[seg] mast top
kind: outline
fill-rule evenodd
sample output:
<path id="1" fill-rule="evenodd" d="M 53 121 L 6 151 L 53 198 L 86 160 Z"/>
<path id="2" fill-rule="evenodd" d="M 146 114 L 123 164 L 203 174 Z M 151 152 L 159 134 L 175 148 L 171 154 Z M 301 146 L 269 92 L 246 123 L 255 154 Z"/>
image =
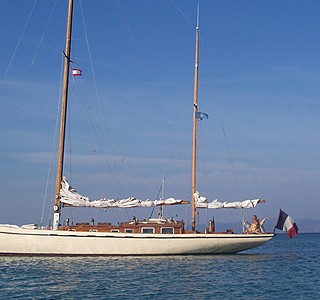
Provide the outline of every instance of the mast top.
<path id="1" fill-rule="evenodd" d="M 198 1 L 197 11 L 197 15 L 196 28 L 197 32 L 199 29 L 199 19 L 200 7 L 199 9 L 200 4 Z"/>

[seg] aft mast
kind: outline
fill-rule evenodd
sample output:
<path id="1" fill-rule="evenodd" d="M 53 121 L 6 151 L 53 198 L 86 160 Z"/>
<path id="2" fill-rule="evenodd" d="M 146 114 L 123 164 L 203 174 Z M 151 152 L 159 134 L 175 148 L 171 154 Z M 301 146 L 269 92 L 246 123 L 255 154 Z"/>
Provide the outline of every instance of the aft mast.
<path id="1" fill-rule="evenodd" d="M 199 57 L 199 5 L 198 3 L 197 17 L 196 34 L 195 57 L 195 63 L 194 84 L 193 117 L 193 129 L 192 152 L 192 206 L 192 231 L 196 231 L 196 217 L 197 211 L 196 213 L 195 197 L 194 195 L 196 191 L 196 157 L 197 135 L 197 120 L 196 116 L 198 109 L 198 79 Z"/>
<path id="2" fill-rule="evenodd" d="M 54 204 L 54 209 L 53 228 L 57 229 L 60 222 L 60 213 L 61 209 L 60 196 L 61 183 L 63 174 L 64 150 L 65 146 L 65 133 L 66 125 L 67 103 L 68 92 L 69 74 L 70 61 L 71 39 L 72 26 L 73 6 L 73 0 L 69 0 L 68 13 L 67 27 L 66 34 L 66 40 L 64 56 L 64 75 L 63 79 L 62 102 L 61 112 L 60 131 L 59 149 L 58 160 L 58 164 L 56 182 L 56 194 Z"/>

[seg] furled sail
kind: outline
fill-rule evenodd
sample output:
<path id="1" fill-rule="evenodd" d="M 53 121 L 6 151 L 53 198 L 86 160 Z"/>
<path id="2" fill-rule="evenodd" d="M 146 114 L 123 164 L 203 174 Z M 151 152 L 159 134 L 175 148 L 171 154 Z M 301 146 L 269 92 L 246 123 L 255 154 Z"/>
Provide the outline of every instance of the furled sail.
<path id="1" fill-rule="evenodd" d="M 235 202 L 220 202 L 216 199 L 211 202 L 207 202 L 207 198 L 200 196 L 199 192 L 196 192 L 194 195 L 196 203 L 196 207 L 199 208 L 212 208 L 216 209 L 227 208 L 252 208 L 256 206 L 257 204 L 261 203 L 265 203 L 265 200 L 257 199 L 251 200 L 247 200 Z"/>
<path id="2" fill-rule="evenodd" d="M 105 198 L 97 200 L 90 200 L 89 197 L 83 196 L 70 186 L 66 178 L 63 176 L 60 193 L 61 199 L 61 203 L 66 206 L 81 207 L 109 208 L 123 208 L 144 207 L 148 207 L 166 205 L 185 204 L 190 203 L 183 200 L 171 198 L 156 200 L 140 200 L 136 198 L 132 197 L 125 199 L 118 200 L 114 199 L 109 199 Z"/>

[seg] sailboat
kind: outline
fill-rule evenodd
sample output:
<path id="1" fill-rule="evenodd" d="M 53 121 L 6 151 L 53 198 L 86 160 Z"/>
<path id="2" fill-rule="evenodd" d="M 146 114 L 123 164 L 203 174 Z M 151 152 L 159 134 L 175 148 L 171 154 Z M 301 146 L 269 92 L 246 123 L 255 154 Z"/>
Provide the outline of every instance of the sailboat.
<path id="1" fill-rule="evenodd" d="M 187 230 L 184 221 L 164 218 L 162 212 L 158 218 L 152 218 L 141 220 L 134 218 L 127 222 L 122 222 L 115 225 L 108 223 L 79 223 L 71 226 L 68 221 L 61 225 L 61 212 L 64 206 L 107 208 L 151 207 L 169 205 L 187 205 L 189 201 L 171 198 L 156 200 L 149 200 L 143 201 L 133 197 L 121 200 L 107 199 L 91 200 L 87 197 L 82 195 L 72 188 L 63 174 L 66 119 L 70 65 L 70 57 L 73 9 L 73 0 L 69 0 L 66 40 L 64 56 L 64 78 L 63 85 L 58 162 L 56 181 L 56 195 L 54 203 L 53 222 L 52 226 L 48 228 L 39 227 L 35 225 L 29 226 L 21 226 L 5 224 L 0 225 L 0 255 L 81 255 L 85 256 L 96 255 L 188 255 L 211 254 L 233 254 L 263 245 L 272 238 L 274 234 L 262 232 L 253 234 L 238 233 L 228 230 L 224 232 L 216 232 L 212 220 L 205 232 L 198 231 L 196 221 L 197 210 L 204 208 L 212 209 L 223 208 L 251 208 L 265 201 L 259 199 L 228 203 L 215 200 L 210 203 L 196 191 L 196 167 L 197 123 L 202 114 L 198 111 L 199 25 L 197 17 L 194 88 L 193 115 L 192 187 L 191 216 L 191 230 Z"/>

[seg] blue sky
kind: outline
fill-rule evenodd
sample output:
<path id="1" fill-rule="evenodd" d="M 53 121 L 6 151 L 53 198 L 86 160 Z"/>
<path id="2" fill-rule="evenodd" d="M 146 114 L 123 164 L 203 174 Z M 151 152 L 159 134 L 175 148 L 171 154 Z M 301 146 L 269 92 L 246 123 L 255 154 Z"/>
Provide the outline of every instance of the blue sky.
<path id="1" fill-rule="evenodd" d="M 268 203 L 246 214 L 256 213 L 262 217 L 275 218 L 279 207 L 295 218 L 319 220 L 320 170 L 319 67 L 320 51 L 320 1 L 218 1 L 200 0 L 200 38 L 199 101 L 200 110 L 209 114 L 209 119 L 199 123 L 199 159 L 198 190 L 210 200 L 233 201 L 264 196 Z M 93 198 L 106 197 L 112 198 L 135 196 L 143 199 L 156 197 L 163 177 L 167 178 L 165 195 L 190 200 L 190 172 L 194 61 L 195 24 L 197 1 L 193 0 L 134 1 L 130 0 L 90 1 L 75 2 L 72 57 L 73 67 L 83 69 L 83 77 L 70 79 L 70 110 L 65 173 L 78 191 Z M 44 219 L 50 218 L 55 173 L 56 145 L 54 139 L 60 91 L 67 7 L 66 1 L 8 1 L 0 2 L 0 30 L 1 48 L 0 69 L 1 105 L 0 120 L 1 200 L 0 223 L 26 223 L 39 222 L 45 198 Z M 229 221 L 240 216 L 239 211 L 209 211 L 208 216 L 214 215 L 219 221 Z M 82 213 L 88 220 L 92 216 L 105 220 L 114 218 L 109 211 L 86 211 Z M 141 214 L 136 211 L 115 211 L 115 215 L 125 218 Z M 188 207 L 178 208 L 178 217 L 188 221 Z M 168 208 L 168 217 L 176 214 Z"/>

